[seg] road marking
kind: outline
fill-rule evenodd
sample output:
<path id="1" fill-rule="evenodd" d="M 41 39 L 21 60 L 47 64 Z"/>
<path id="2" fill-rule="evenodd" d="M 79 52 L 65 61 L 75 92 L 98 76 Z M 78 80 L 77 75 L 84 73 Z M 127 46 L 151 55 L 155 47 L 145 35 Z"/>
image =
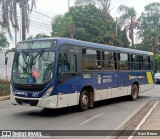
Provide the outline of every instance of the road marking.
<path id="1" fill-rule="evenodd" d="M 82 125 L 98 117 L 104 114 L 102 113 L 100 114 L 95 116 L 81 123 L 80 125 Z"/>
<path id="2" fill-rule="evenodd" d="M 158 100 L 154 105 L 145 116 L 141 121 L 139 124 L 132 133 L 131 136 L 128 137 L 128 139 L 132 139 L 134 136 L 135 132 L 133 132 L 139 130 L 139 129 L 149 116 L 153 110 L 159 102 Z"/>

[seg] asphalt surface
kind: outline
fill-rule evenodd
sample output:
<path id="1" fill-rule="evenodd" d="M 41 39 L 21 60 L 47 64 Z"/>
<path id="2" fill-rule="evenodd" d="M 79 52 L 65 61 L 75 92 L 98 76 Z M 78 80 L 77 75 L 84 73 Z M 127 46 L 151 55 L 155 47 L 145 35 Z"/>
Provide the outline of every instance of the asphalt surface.
<path id="1" fill-rule="evenodd" d="M 84 112 L 79 112 L 78 108 L 76 107 L 72 107 L 54 110 L 45 110 L 41 108 L 34 107 L 20 106 L 19 105 L 13 106 L 10 102 L 9 100 L 4 101 L 0 101 L 0 130 L 74 130 L 113 130 L 115 129 L 124 122 L 127 117 L 128 117 L 142 105 L 143 105 L 151 99 L 151 98 L 160 96 L 159 89 L 160 91 L 160 85 L 155 85 L 154 89 L 148 91 L 141 94 L 138 100 L 134 101 L 130 101 L 127 97 L 124 97 L 97 102 L 95 105 L 95 107 Z M 93 138 L 97 138 L 99 137 L 95 137 Z M 103 138 L 105 137 L 100 137 Z"/>

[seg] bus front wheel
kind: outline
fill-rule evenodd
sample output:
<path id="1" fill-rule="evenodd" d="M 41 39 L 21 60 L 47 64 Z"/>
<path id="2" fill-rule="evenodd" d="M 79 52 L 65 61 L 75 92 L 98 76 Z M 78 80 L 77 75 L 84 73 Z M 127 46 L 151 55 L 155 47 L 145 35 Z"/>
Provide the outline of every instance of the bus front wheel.
<path id="1" fill-rule="evenodd" d="M 138 86 L 135 84 L 133 84 L 131 90 L 131 100 L 133 100 L 133 101 L 137 99 L 138 98 L 139 90 Z"/>
<path id="2" fill-rule="evenodd" d="M 79 104 L 81 111 L 84 111 L 88 109 L 89 105 L 89 94 L 87 90 L 83 90 L 80 95 Z"/>

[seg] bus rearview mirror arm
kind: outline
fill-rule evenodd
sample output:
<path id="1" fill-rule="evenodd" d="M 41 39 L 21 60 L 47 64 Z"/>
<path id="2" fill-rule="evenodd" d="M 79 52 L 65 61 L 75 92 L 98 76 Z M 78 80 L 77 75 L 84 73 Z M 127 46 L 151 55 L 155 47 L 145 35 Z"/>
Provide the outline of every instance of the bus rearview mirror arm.
<path id="1" fill-rule="evenodd" d="M 8 61 L 8 57 L 5 57 L 5 65 L 7 65 Z"/>
<path id="2" fill-rule="evenodd" d="M 7 65 L 8 61 L 7 53 L 8 54 L 10 52 L 16 52 L 13 50 L 8 50 L 5 54 L 5 65 Z"/>

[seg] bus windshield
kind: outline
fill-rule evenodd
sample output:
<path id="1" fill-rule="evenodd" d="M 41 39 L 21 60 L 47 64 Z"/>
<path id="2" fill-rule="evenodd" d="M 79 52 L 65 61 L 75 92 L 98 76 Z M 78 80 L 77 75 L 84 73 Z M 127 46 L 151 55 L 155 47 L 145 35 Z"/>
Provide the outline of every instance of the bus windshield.
<path id="1" fill-rule="evenodd" d="M 15 57 L 13 65 L 12 78 L 14 83 L 21 84 L 44 84 L 50 81 L 53 77 L 54 70 L 55 56 L 55 51 L 44 51 L 43 49 L 35 52 L 31 52 L 26 50 L 21 50 L 20 52 L 16 52 L 15 55 Z"/>

